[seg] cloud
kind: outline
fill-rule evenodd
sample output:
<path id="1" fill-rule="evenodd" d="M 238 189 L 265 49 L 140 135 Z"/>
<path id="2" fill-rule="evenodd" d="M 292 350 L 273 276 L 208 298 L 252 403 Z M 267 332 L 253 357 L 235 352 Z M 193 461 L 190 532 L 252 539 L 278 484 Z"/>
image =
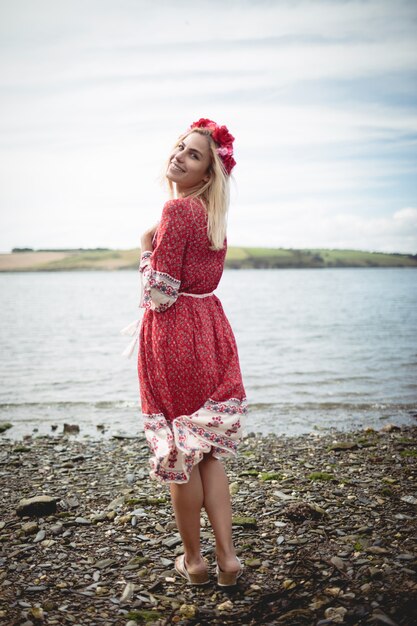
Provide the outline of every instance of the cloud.
<path id="1" fill-rule="evenodd" d="M 284 245 L 316 237 L 332 246 L 341 241 L 354 241 L 356 223 L 358 245 L 387 247 L 396 243 L 401 250 L 415 250 L 415 240 L 403 228 L 390 235 L 390 227 L 402 222 L 401 207 L 415 207 L 417 112 L 413 91 L 417 74 L 416 7 L 412 2 L 287 2 L 228 3 L 180 0 L 175 3 L 121 0 L 60 3 L 50 0 L 21 0 L 15 3 L 0 2 L 0 91 L 1 97 L 0 202 L 7 224 L 0 235 L 0 249 L 7 249 L 23 241 L 38 248 L 79 239 L 79 221 L 83 222 L 82 240 L 94 245 L 129 247 L 136 244 L 141 225 L 158 217 L 164 196 L 156 177 L 175 137 L 195 119 L 208 116 L 228 125 L 236 137 L 237 187 L 231 214 L 245 215 L 243 224 L 231 217 L 232 240 L 263 242 L 264 232 L 256 218 L 262 215 L 268 224 L 268 238 Z M 317 224 L 312 224 L 306 239 L 288 215 L 284 224 L 275 209 L 296 211 L 300 223 L 309 224 L 310 212 L 315 210 Z M 344 240 L 340 233 L 341 223 L 348 234 Z"/>
<path id="2" fill-rule="evenodd" d="M 332 248 L 365 250 L 389 252 L 417 253 L 417 209 L 412 207 L 403 208 L 386 216 L 369 216 L 341 211 L 337 206 L 327 207 L 313 202 L 298 204 L 260 204 L 256 209 L 256 219 L 258 226 L 256 233 L 249 233 L 244 222 L 252 222 L 253 206 L 238 207 L 231 211 L 229 222 L 232 227 L 233 237 L 229 237 L 229 245 L 238 245 L 295 248 Z M 261 240 L 258 236 L 262 233 Z"/>

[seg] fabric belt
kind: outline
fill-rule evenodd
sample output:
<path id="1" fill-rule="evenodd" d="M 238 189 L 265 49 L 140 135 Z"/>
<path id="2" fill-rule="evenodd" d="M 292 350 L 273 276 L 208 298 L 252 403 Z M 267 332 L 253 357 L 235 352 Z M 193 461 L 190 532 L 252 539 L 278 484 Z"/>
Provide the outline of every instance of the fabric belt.
<path id="1" fill-rule="evenodd" d="M 140 318 L 131 323 L 120 331 L 121 334 L 126 335 L 134 337 L 126 348 L 121 354 L 129 359 L 132 355 L 139 338 L 140 330 Z M 183 292 L 179 292 L 178 296 L 184 296 L 196 298 L 203 298 L 208 297 L 214 295 L 214 292 L 203 294 L 195 294 Z"/>
<path id="2" fill-rule="evenodd" d="M 183 292 L 179 292 L 178 296 L 179 295 L 186 296 L 196 298 L 203 298 L 211 296 L 215 292 L 212 292 L 204 294 L 195 294 Z"/>

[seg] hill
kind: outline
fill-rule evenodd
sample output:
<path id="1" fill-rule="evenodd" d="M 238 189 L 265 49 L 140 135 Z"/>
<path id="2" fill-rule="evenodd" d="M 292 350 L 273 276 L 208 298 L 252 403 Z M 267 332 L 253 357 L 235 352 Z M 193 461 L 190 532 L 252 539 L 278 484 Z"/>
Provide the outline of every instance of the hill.
<path id="1" fill-rule="evenodd" d="M 249 268 L 269 269 L 276 268 L 313 268 L 346 267 L 417 267 L 417 255 L 333 249 L 301 249 L 234 247 L 229 247 L 225 267 L 236 269 Z M 140 253 L 138 248 L 125 250 L 100 249 L 50 250 L 15 249 L 12 253 L 0 254 L 0 272 L 39 271 L 107 270 L 137 269 Z"/>

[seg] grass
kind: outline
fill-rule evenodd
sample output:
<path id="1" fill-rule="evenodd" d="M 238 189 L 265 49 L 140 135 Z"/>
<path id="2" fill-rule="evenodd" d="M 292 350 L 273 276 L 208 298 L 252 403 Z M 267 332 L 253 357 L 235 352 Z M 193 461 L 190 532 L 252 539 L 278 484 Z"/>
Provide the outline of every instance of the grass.
<path id="1" fill-rule="evenodd" d="M 404 458 L 413 457 L 417 457 L 417 450 L 404 450 L 400 452 L 400 456 Z"/>
<path id="2" fill-rule="evenodd" d="M 394 254 L 353 250 L 272 248 L 246 247 L 229 246 L 225 266 L 232 269 L 251 268 L 302 268 L 343 267 L 417 267 L 417 255 Z M 0 254 L 0 271 L 41 271 L 104 270 L 137 269 L 140 257 L 140 252 L 139 248 L 124 250 L 92 250 L 62 251 L 63 259 L 51 258 L 51 252 L 45 251 L 35 251 L 25 257 L 25 252 L 16 252 L 12 254 Z M 27 264 L 23 263 L 27 258 Z"/>
<path id="3" fill-rule="evenodd" d="M 322 472 L 318 471 L 319 472 L 313 472 L 307 477 L 311 480 L 316 481 L 314 480 L 330 481 L 334 480 L 334 475 L 326 472 Z"/>

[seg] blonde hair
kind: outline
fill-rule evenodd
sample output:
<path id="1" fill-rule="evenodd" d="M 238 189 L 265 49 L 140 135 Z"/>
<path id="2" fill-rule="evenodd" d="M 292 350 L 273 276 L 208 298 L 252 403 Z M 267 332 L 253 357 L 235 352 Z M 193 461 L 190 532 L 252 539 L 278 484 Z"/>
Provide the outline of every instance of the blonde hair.
<path id="1" fill-rule="evenodd" d="M 207 137 L 209 145 L 211 160 L 208 170 L 210 177 L 209 181 L 196 190 L 191 192 L 188 197 L 200 198 L 206 208 L 207 214 L 207 234 L 210 241 L 212 250 L 219 250 L 223 249 L 227 230 L 227 214 L 230 198 L 230 177 L 226 172 L 223 163 L 216 150 L 216 145 L 214 141 L 211 137 L 211 132 L 205 128 L 194 128 L 180 136 L 175 144 L 174 149 L 189 135 L 193 132 L 196 132 Z M 175 196 L 174 189 L 174 185 L 171 180 L 167 179 L 171 199 Z"/>

